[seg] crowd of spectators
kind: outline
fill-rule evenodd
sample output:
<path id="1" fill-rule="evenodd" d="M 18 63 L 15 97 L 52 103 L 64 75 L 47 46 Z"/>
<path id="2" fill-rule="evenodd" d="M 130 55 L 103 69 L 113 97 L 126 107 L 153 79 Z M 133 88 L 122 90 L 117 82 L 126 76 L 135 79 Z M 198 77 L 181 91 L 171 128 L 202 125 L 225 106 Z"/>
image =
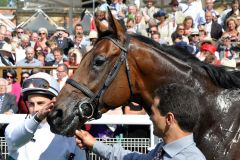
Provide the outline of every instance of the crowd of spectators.
<path id="1" fill-rule="evenodd" d="M 160 8 L 156 7 L 155 0 L 145 0 L 143 4 L 138 1 L 130 1 L 125 2 L 121 0 L 113 0 L 109 3 L 105 0 L 98 0 L 99 4 L 95 10 L 95 18 L 101 21 L 108 28 L 107 13 L 108 6 L 112 13 L 124 26 L 129 34 L 137 34 L 148 37 L 161 44 L 176 45 L 186 47 L 187 51 L 194 55 L 202 61 L 216 65 L 223 65 L 235 68 L 239 62 L 240 44 L 240 0 L 232 0 L 230 7 L 220 14 L 213 8 L 214 4 L 214 0 L 204 0 L 204 7 L 201 0 L 187 0 L 186 4 L 178 0 L 171 0 L 167 8 Z M 86 36 L 81 23 L 74 26 L 74 34 L 70 34 L 64 27 L 58 27 L 54 33 L 49 33 L 47 29 L 40 27 L 36 33 L 26 29 L 19 27 L 13 32 L 8 31 L 6 26 L 0 24 L 0 66 L 29 66 L 34 67 L 49 66 L 58 67 L 50 72 L 58 81 L 62 89 L 67 78 L 71 76 L 75 71 L 68 67 L 77 67 L 80 63 L 83 56 L 87 52 L 93 47 L 98 37 L 94 21 L 92 21 L 90 27 L 90 33 Z M 3 77 L 8 83 L 9 88 L 5 92 L 15 96 L 18 107 L 18 111 L 15 109 L 10 109 L 11 112 L 2 112 L 8 114 L 13 112 L 18 113 L 27 113 L 28 111 L 20 96 L 21 86 L 17 81 L 16 76 L 16 71 L 13 69 L 8 69 L 3 71 Z M 133 104 L 122 109 L 125 114 L 145 114 L 142 107 L 135 109 L 138 104 Z M 23 69 L 21 82 L 37 70 L 27 71 Z M 0 96 L 0 104 L 2 104 L 4 96 Z M 2 105 L 0 105 L 0 110 L 2 111 Z"/>

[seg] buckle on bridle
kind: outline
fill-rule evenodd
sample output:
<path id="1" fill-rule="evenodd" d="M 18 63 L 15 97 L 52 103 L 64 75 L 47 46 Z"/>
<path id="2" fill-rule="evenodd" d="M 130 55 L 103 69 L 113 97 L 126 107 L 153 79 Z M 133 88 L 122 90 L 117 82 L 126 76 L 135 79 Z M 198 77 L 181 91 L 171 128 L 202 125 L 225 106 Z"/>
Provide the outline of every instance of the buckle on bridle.
<path id="1" fill-rule="evenodd" d="M 87 98 L 85 99 L 80 102 L 79 102 L 77 106 L 78 106 L 79 114 L 80 118 L 86 119 L 89 120 L 93 119 L 97 119 L 101 118 L 102 115 L 101 115 L 100 111 L 95 110 L 95 108 L 93 102 L 91 102 L 89 98 Z"/>

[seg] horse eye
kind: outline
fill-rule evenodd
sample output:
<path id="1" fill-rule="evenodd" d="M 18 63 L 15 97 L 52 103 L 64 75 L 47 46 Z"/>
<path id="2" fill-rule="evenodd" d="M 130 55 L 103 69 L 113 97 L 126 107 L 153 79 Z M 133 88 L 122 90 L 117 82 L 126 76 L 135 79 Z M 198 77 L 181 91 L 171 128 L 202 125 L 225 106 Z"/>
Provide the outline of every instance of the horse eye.
<path id="1" fill-rule="evenodd" d="M 103 65 L 106 60 L 106 57 L 102 56 L 97 56 L 94 61 L 94 64 L 93 65 L 97 67 L 99 67 Z"/>

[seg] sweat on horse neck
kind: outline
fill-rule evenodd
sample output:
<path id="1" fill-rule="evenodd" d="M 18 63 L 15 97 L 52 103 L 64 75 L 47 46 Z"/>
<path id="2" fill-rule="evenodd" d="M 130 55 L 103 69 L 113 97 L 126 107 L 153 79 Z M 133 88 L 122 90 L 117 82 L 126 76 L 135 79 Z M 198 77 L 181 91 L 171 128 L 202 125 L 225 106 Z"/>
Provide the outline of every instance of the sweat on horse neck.
<path id="1" fill-rule="evenodd" d="M 177 82 L 178 83 L 186 84 L 193 87 L 198 89 L 199 91 L 204 92 L 202 88 L 210 87 L 210 89 L 214 87 L 214 91 L 216 87 L 205 70 L 199 66 L 193 63 L 188 62 L 180 59 L 174 55 L 169 53 L 167 49 L 171 49 L 173 47 L 156 45 L 153 48 L 152 43 L 145 43 L 141 41 L 144 39 L 137 37 L 133 36 L 130 47 L 128 51 L 129 57 L 129 61 L 131 64 L 131 70 L 134 70 L 133 74 L 137 73 L 131 77 L 135 77 L 135 80 L 138 87 L 135 92 L 147 93 L 152 95 L 154 91 L 158 86 L 163 85 L 167 83 Z M 180 52 L 181 55 L 181 50 L 176 50 L 173 52 Z M 153 102 L 145 98 L 150 104 Z M 201 86 L 203 85 L 207 85 L 210 84 L 209 86 Z M 163 47 L 166 50 L 162 50 Z M 143 98 L 148 96 L 144 96 L 143 94 Z M 184 57 L 184 55 L 181 56 Z"/>

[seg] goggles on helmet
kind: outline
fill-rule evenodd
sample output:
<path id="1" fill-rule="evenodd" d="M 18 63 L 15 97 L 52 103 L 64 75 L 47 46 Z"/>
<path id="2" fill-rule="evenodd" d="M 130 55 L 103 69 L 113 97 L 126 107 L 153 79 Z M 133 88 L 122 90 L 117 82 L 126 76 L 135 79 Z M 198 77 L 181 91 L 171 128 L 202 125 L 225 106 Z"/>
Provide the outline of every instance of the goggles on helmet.
<path id="1" fill-rule="evenodd" d="M 50 87 L 49 82 L 44 79 L 40 78 L 29 78 L 31 79 L 27 79 L 23 82 L 22 89 L 31 88 L 37 88 L 48 89 L 53 87 Z"/>

